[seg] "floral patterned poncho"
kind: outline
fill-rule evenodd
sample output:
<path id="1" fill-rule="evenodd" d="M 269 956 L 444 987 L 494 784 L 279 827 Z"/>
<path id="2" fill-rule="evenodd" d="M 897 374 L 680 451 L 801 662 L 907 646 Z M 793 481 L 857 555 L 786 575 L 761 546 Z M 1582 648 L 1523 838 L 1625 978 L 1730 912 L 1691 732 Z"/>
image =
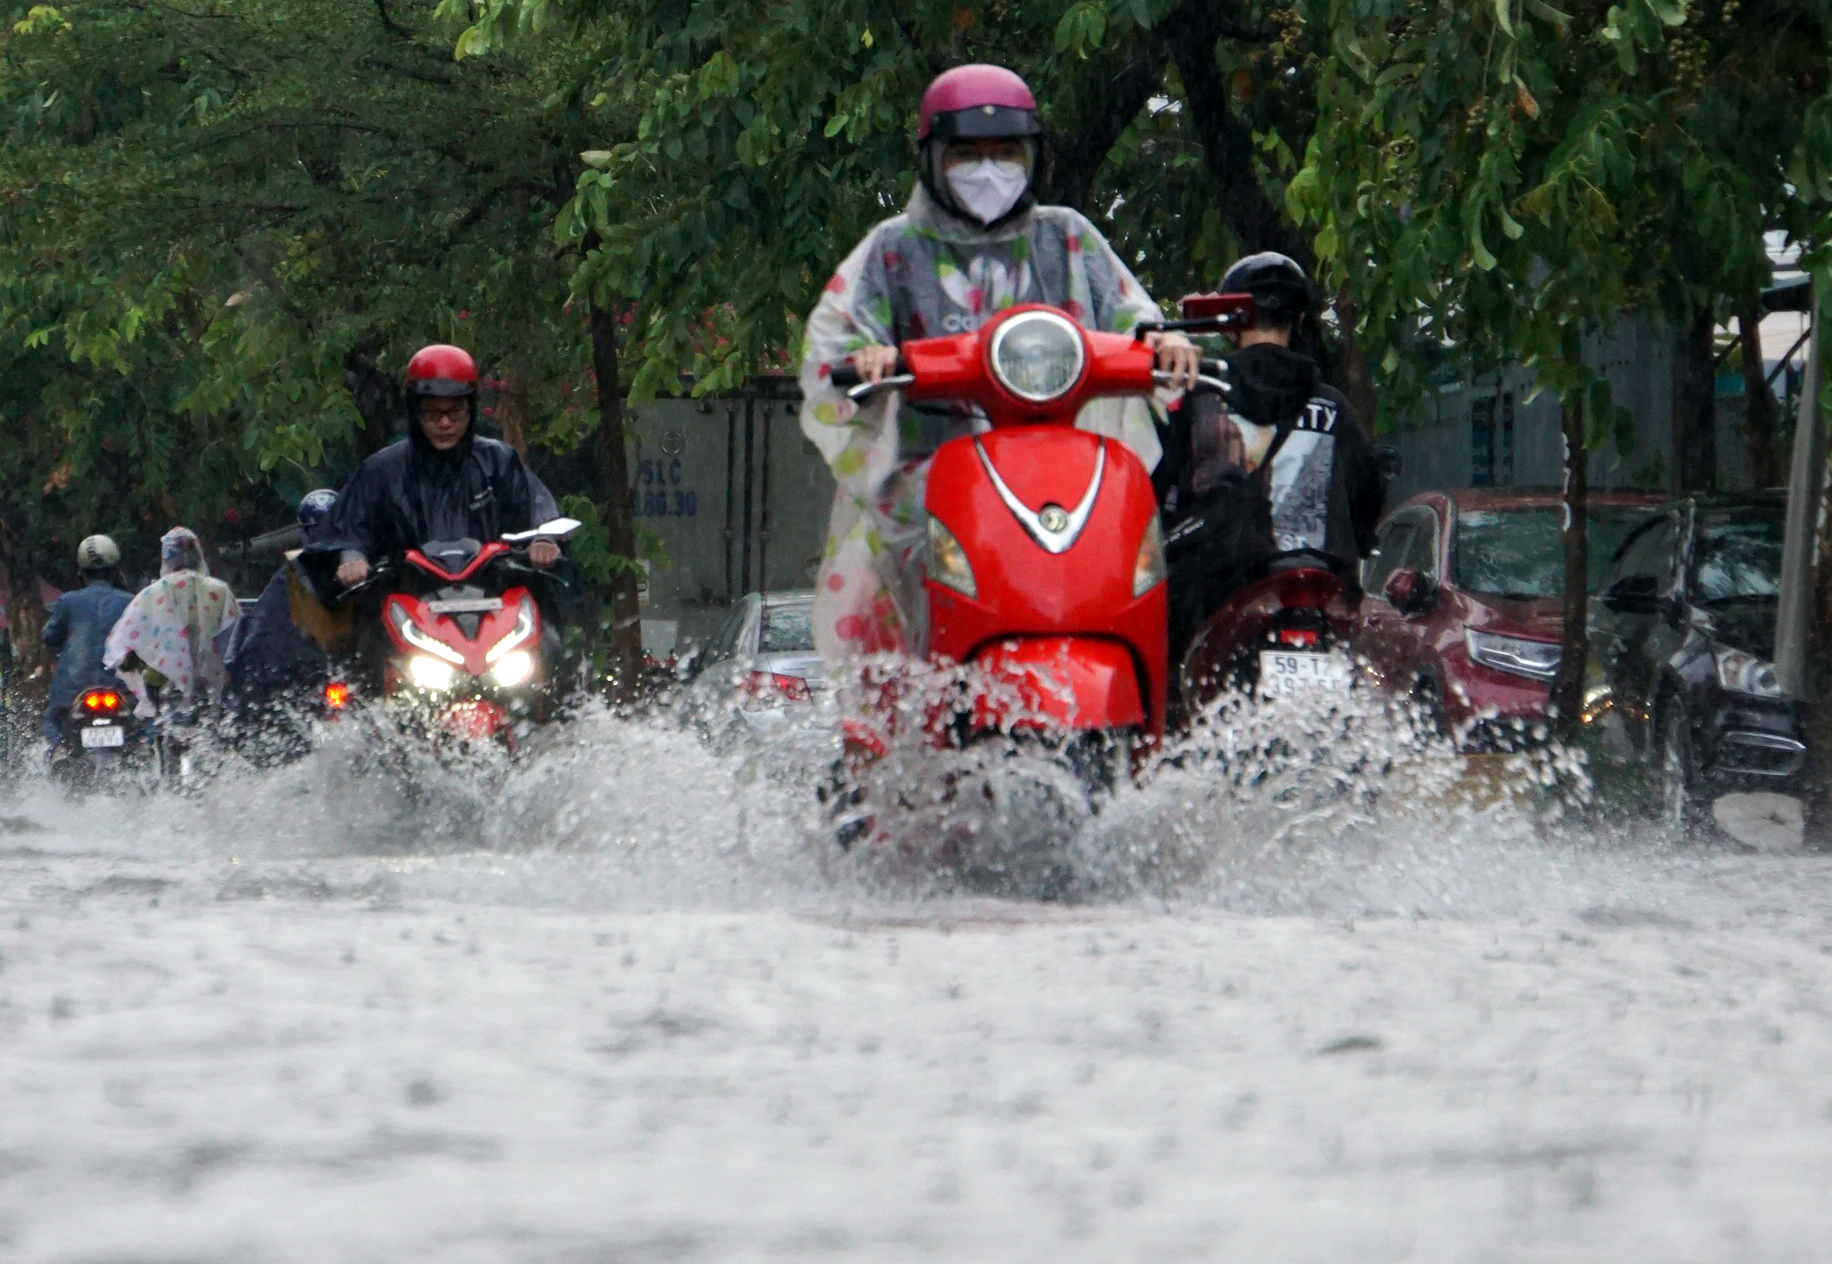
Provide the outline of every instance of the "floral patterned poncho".
<path id="1" fill-rule="evenodd" d="M 814 640 L 824 659 L 836 666 L 873 653 L 922 653 L 926 639 L 919 558 L 927 534 L 922 509 L 929 460 L 941 441 L 985 428 L 983 417 L 908 408 L 893 394 L 859 407 L 829 383 L 830 372 L 858 348 L 972 331 L 1006 307 L 1027 302 L 1053 303 L 1086 328 L 1122 332 L 1162 314 L 1095 227 L 1075 210 L 1044 205 L 991 232 L 944 212 L 919 185 L 904 213 L 878 225 L 840 266 L 808 321 L 801 374 L 803 431 L 826 458 L 838 482 L 814 605 Z M 1078 416 L 1077 426 L 1124 441 L 1152 469 L 1162 454 L 1146 399 L 1094 400 Z"/>
<path id="2" fill-rule="evenodd" d="M 157 673 L 187 700 L 196 697 L 201 686 L 213 701 L 220 698 L 227 679 L 225 666 L 212 641 L 216 633 L 239 617 L 239 606 L 228 584 L 210 577 L 192 533 L 180 527 L 163 539 L 182 547 L 166 547 L 161 577 L 135 595 L 108 636 L 103 664 L 117 673 L 137 699 L 135 715 L 150 719 L 156 714 L 143 671 L 119 668 L 131 655 L 145 668 Z M 190 540 L 177 538 L 180 531 Z"/>

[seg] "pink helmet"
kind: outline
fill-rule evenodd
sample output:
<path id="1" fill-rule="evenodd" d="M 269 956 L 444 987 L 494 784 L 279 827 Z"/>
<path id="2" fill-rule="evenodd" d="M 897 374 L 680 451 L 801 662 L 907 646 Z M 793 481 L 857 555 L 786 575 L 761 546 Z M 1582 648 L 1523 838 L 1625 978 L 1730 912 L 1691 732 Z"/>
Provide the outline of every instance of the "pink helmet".
<path id="1" fill-rule="evenodd" d="M 950 69 L 934 79 L 925 92 L 920 105 L 918 141 L 925 143 L 932 139 L 944 143 L 955 138 L 1012 138 L 1037 136 L 1041 131 L 1035 98 L 1024 80 L 1011 70 L 988 64 L 969 64 Z"/>

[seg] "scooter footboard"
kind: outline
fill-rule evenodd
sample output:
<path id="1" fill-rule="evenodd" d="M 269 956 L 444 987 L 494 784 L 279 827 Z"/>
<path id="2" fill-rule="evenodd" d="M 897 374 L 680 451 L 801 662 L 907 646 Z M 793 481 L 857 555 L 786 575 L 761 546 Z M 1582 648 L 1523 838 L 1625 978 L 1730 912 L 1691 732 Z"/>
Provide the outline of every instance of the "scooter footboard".
<path id="1" fill-rule="evenodd" d="M 1129 648 L 1118 640 L 1081 636 L 1037 636 L 1003 639 L 987 644 L 972 660 L 985 679 L 985 686 L 975 693 L 972 722 L 976 728 L 1019 729 L 1064 728 L 1076 730 L 1119 729 L 1145 725 L 1146 714 L 1137 665 Z"/>

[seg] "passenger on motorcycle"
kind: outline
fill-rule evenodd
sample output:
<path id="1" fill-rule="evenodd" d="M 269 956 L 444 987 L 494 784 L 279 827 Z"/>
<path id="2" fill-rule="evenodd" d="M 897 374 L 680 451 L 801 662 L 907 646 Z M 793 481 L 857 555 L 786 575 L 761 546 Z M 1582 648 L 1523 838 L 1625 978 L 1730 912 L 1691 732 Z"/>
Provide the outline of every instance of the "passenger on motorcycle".
<path id="1" fill-rule="evenodd" d="M 284 694 L 316 690 L 329 675 L 329 651 L 350 639 L 352 610 L 329 611 L 319 604 L 294 564 L 298 551 L 288 554 L 251 610 L 227 630 L 219 642 L 229 674 L 229 692 L 244 713 L 260 710 Z M 297 513 L 302 547 L 313 548 L 328 534 L 329 520 L 338 498 L 334 491 L 319 488 L 301 499 Z"/>
<path id="2" fill-rule="evenodd" d="M 1021 77 L 993 65 L 968 65 L 941 74 L 924 93 L 919 117 L 920 178 L 903 213 L 879 224 L 840 266 L 808 321 L 801 374 L 803 431 L 829 462 L 838 483 L 813 611 L 815 645 L 833 665 L 878 652 L 922 653 L 926 643 L 919 554 L 926 537 L 922 495 L 930 459 L 944 440 L 987 428 L 983 418 L 968 410 L 903 407 L 895 394 L 857 405 L 828 381 L 834 368 L 848 362 L 874 383 L 894 369 L 902 341 L 973 331 L 1002 310 L 1018 303 L 1051 303 L 1089 329 L 1125 332 L 1162 314 L 1095 227 L 1073 208 L 1035 205 L 1040 127 L 1033 95 Z M 1150 469 L 1161 453 L 1147 400 L 1099 400 L 1083 410 L 1077 425 L 1127 442 Z M 1200 355 L 1181 334 L 1153 333 L 1147 339 L 1179 387 L 1194 379 Z"/>
<path id="3" fill-rule="evenodd" d="M 137 701 L 135 715 L 148 720 L 174 702 L 189 704 L 205 696 L 213 703 L 221 700 L 227 673 L 213 641 L 219 631 L 239 618 L 239 605 L 228 585 L 210 576 L 199 539 L 190 529 L 178 526 L 161 537 L 161 577 L 134 596 L 107 637 L 103 666 L 117 672 Z"/>
<path id="4" fill-rule="evenodd" d="M 1322 382 L 1317 362 L 1290 345 L 1316 304 L 1303 267 L 1281 253 L 1263 252 L 1240 259 L 1221 280 L 1221 292 L 1253 295 L 1256 323 L 1236 334 L 1237 348 L 1226 360 L 1231 393 L 1196 392 L 1186 396 L 1165 434 L 1165 459 L 1155 475 L 1163 500 L 1171 605 L 1171 652 L 1177 658 L 1190 637 L 1269 554 L 1312 549 L 1329 557 L 1354 599 L 1359 599 L 1358 560 L 1371 551 L 1385 497 L 1374 448 L 1343 394 Z"/>
<path id="5" fill-rule="evenodd" d="M 77 562 L 85 587 L 60 596 L 41 634 L 46 647 L 59 652 L 42 721 L 42 732 L 53 751 L 64 741 L 64 724 L 70 707 L 83 692 L 92 688 L 125 689 L 121 681 L 102 665 L 107 637 L 129 605 L 130 595 L 118 587 L 119 548 L 106 534 L 86 537 L 77 548 Z"/>
<path id="6" fill-rule="evenodd" d="M 364 582 L 374 561 L 435 540 L 493 542 L 506 533 L 529 530 L 559 516 L 554 497 L 511 446 L 476 434 L 478 375 L 472 356 L 458 347 L 436 343 L 419 350 L 407 365 L 404 386 L 409 413 L 406 438 L 365 459 L 341 494 L 331 518 L 328 544 L 343 551 L 336 577 L 346 588 Z M 556 544 L 542 540 L 529 547 L 529 562 L 543 569 L 556 565 L 562 553 Z"/>

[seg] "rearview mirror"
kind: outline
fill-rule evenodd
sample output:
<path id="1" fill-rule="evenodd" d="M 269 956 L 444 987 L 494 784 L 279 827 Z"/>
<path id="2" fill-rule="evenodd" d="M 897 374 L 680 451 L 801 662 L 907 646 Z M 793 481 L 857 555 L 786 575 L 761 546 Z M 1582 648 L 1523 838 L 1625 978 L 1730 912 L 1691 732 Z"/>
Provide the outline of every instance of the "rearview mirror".
<path id="1" fill-rule="evenodd" d="M 1390 445 L 1379 445 L 1374 450 L 1378 472 L 1384 481 L 1389 481 L 1399 476 L 1403 471 L 1403 458 L 1398 448 Z"/>
<path id="2" fill-rule="evenodd" d="M 1383 593 L 1386 600 L 1400 612 L 1408 615 L 1420 613 L 1431 608 L 1436 598 L 1436 588 L 1430 577 L 1417 570 L 1401 569 L 1393 572 L 1387 581 Z"/>
<path id="3" fill-rule="evenodd" d="M 568 540 L 582 528 L 583 524 L 578 520 L 567 517 L 561 517 L 549 521 L 529 531 L 504 534 L 501 538 L 505 543 L 516 544 L 529 543 L 539 539 L 562 541 Z"/>
<path id="4" fill-rule="evenodd" d="M 1181 315 L 1184 322 L 1203 321 L 1216 332 L 1227 330 L 1250 327 L 1256 319 L 1256 306 L 1251 294 L 1218 294 L 1188 295 L 1181 302 Z"/>

